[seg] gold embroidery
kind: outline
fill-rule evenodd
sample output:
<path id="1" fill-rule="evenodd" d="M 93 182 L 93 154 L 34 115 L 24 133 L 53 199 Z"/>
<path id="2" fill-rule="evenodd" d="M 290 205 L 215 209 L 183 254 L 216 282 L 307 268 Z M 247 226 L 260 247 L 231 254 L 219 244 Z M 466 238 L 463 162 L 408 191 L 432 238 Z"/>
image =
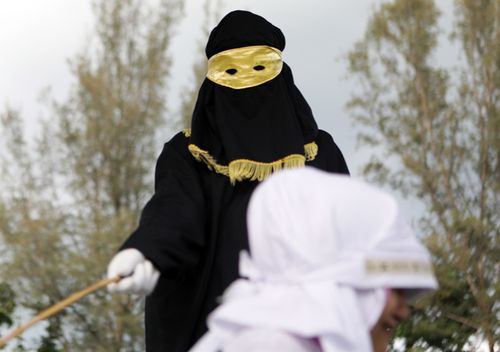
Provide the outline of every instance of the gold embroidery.
<path id="1" fill-rule="evenodd" d="M 365 264 L 365 269 L 368 274 L 381 274 L 385 273 L 392 274 L 428 274 L 432 273 L 432 266 L 428 263 L 423 261 L 391 260 L 367 260 Z"/>

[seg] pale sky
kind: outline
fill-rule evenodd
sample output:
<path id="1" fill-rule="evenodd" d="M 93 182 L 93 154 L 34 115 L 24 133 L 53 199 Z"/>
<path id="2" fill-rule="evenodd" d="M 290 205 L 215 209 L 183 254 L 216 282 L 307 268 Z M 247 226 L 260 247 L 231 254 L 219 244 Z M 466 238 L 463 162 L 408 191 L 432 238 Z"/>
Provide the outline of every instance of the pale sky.
<path id="1" fill-rule="evenodd" d="M 355 149 L 355 129 L 344 106 L 354 88 L 353 83 L 344 79 L 346 65 L 342 58 L 355 42 L 362 37 L 371 9 L 381 0 L 225 0 L 223 14 L 235 9 L 246 9 L 261 15 L 280 28 L 285 35 L 287 43 L 284 53 L 284 59 L 292 69 L 296 84 L 309 102 L 319 126 L 331 134 L 343 152 L 353 176 L 360 177 L 359 168 L 370 152 Z M 53 95 L 58 101 L 63 101 L 73 80 L 67 61 L 83 49 L 93 30 L 91 0 L 1 0 L 0 5 L 0 110 L 7 104 L 15 108 L 20 108 L 23 116 L 33 127 L 43 110 L 37 99 L 44 87 L 51 87 Z M 192 58 L 196 53 L 196 41 L 207 39 L 200 36 L 203 0 L 186 0 L 186 14 L 179 27 L 173 44 L 174 66 L 170 92 L 176 99 L 170 102 L 170 111 L 176 111 L 178 107 L 180 88 L 186 85 L 191 71 Z M 437 4 L 445 14 L 441 25 L 449 28 L 453 0 L 437 0 Z M 405 217 L 410 218 L 424 210 L 416 203 L 402 200 Z M 449 46 L 443 43 L 439 49 L 438 58 L 445 65 L 455 60 Z"/>
<path id="2" fill-rule="evenodd" d="M 225 0 L 223 14 L 235 9 L 246 9 L 261 15 L 280 28 L 285 35 L 287 44 L 283 53 L 284 59 L 292 69 L 296 84 L 309 102 L 319 126 L 331 134 L 343 152 L 352 174 L 359 177 L 359 169 L 369 152 L 355 149 L 355 129 L 344 107 L 354 87 L 352 81 L 345 80 L 346 63 L 341 59 L 355 42 L 362 37 L 371 10 L 380 0 Z M 44 112 L 38 100 L 41 90 L 46 87 L 51 87 L 53 96 L 59 101 L 63 101 L 73 80 L 67 61 L 84 48 L 93 31 L 91 0 L 5 0 L 0 2 L 0 110 L 6 104 L 21 109 L 22 115 L 31 126 L 35 126 L 37 118 Z M 174 60 L 173 75 L 170 87 L 171 95 L 176 99 L 170 100 L 170 111 L 175 112 L 178 108 L 180 88 L 186 85 L 190 75 L 192 59 L 196 53 L 196 40 L 206 41 L 200 34 L 203 0 L 186 0 L 186 14 L 177 30 L 172 49 Z M 452 0 L 439 0 L 437 4 L 449 14 Z M 446 60 L 446 50 L 441 55 Z"/>
<path id="3" fill-rule="evenodd" d="M 345 154 L 351 169 L 355 168 L 354 134 L 343 108 L 350 89 L 348 82 L 343 80 L 344 63 L 339 61 L 355 40 L 362 36 L 369 11 L 375 0 L 354 0 L 346 1 L 324 0 L 292 0 L 282 1 L 258 0 L 226 0 L 223 13 L 236 9 L 247 9 L 263 16 L 283 30 L 288 44 L 284 52 L 284 59 L 292 68 L 297 85 L 311 105 L 319 126 L 331 133 Z M 42 106 L 37 102 L 42 88 L 50 86 L 56 99 L 63 100 L 73 79 L 66 61 L 83 48 L 92 31 L 91 0 L 17 0 L 0 2 L 0 46 L 2 53 L 0 57 L 0 107 L 7 103 L 16 108 L 20 108 L 25 119 L 33 123 L 41 113 Z M 186 15 L 177 31 L 172 52 L 174 57 L 173 81 L 171 85 L 171 93 L 177 98 L 181 86 L 187 84 L 186 72 L 190 74 L 192 58 L 196 53 L 196 40 L 205 40 L 200 33 L 203 0 L 187 0 Z M 176 111 L 177 100 L 171 102 L 171 111 Z"/>

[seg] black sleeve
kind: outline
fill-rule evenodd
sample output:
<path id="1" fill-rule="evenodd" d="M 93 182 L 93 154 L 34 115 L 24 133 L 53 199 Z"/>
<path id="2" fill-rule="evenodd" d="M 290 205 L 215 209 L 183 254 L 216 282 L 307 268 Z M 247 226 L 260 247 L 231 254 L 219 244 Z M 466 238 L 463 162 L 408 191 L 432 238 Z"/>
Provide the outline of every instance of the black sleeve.
<path id="1" fill-rule="evenodd" d="M 201 250 L 205 243 L 204 231 L 205 223 L 205 204 L 203 191 L 195 160 L 189 154 L 183 135 L 178 135 L 165 145 L 163 150 L 157 161 L 155 175 L 155 193 L 143 209 L 138 227 L 124 243 L 120 249 L 136 248 L 155 264 L 162 274 L 170 274 L 177 275 L 195 266 L 198 262 Z"/>
<path id="2" fill-rule="evenodd" d="M 319 130 L 316 140 L 316 144 L 318 145 L 318 153 L 315 159 L 307 163 L 308 165 L 316 167 L 329 172 L 344 174 L 349 175 L 350 173 L 343 155 L 341 151 L 336 144 L 333 139 L 331 135 L 325 131 Z"/>

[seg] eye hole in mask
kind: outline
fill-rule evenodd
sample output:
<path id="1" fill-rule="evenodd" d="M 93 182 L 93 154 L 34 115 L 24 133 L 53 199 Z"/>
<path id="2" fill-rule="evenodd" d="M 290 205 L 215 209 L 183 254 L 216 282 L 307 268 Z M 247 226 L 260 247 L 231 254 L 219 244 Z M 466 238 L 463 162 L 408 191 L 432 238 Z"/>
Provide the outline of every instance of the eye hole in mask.
<path id="1" fill-rule="evenodd" d="M 237 69 L 231 68 L 229 70 L 228 68 L 225 72 L 231 75 L 233 75 L 237 73 Z"/>
<path id="2" fill-rule="evenodd" d="M 257 65 L 253 67 L 254 70 L 259 71 L 264 70 L 265 68 L 265 66 L 261 65 Z"/>

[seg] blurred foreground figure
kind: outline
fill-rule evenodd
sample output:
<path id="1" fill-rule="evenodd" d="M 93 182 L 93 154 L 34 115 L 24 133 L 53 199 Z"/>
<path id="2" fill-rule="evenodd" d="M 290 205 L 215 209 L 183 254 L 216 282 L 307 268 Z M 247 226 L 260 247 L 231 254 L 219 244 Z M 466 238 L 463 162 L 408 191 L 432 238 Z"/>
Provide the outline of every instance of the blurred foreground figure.
<path id="1" fill-rule="evenodd" d="M 302 351 L 345 352 L 382 352 L 386 350 L 394 328 L 409 316 L 407 301 L 437 287 L 428 252 L 419 242 L 401 217 L 397 203 L 389 194 L 360 181 L 310 168 L 288 170 L 271 177 L 255 190 L 248 208 L 248 232 L 251 255 L 242 251 L 239 269 L 242 278 L 234 282 L 224 293 L 222 305 L 211 314 L 208 320 L 209 332 L 193 347 L 192 352 L 267 352 L 278 351 L 297 352 Z"/>
<path id="2" fill-rule="evenodd" d="M 295 85 L 290 68 L 282 60 L 281 53 L 285 46 L 285 39 L 281 31 L 263 18 L 247 11 L 234 11 L 225 16 L 210 34 L 206 49 L 208 60 L 207 76 L 200 89 L 192 120 L 191 130 L 175 135 L 165 146 L 156 164 L 155 193 L 143 211 L 139 226 L 123 245 L 108 267 L 108 276 L 131 275 L 110 288 L 113 292 L 151 293 L 146 299 L 146 351 L 186 351 L 206 330 L 206 316 L 216 307 L 217 299 L 238 276 L 238 257 L 240 250 L 248 248 L 246 225 L 246 210 L 251 191 L 263 180 L 276 171 L 308 165 L 327 171 L 347 174 L 348 170 L 342 154 L 329 134 L 317 128 L 311 109 Z"/>

